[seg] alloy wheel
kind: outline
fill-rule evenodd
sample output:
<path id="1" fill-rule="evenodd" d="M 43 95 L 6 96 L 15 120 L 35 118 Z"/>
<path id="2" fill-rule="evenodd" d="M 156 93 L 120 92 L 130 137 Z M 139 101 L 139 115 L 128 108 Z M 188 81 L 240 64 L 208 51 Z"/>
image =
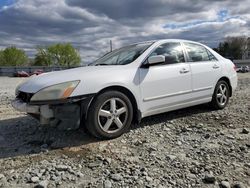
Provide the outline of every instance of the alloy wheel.
<path id="1" fill-rule="evenodd" d="M 217 101 L 219 104 L 219 105 L 223 106 L 227 103 L 228 97 L 228 93 L 227 86 L 224 84 L 220 84 L 220 85 L 217 90 L 216 97 Z"/>
<path id="2" fill-rule="evenodd" d="M 111 98 L 104 102 L 102 106 L 100 108 L 98 114 L 98 123 L 100 127 L 104 132 L 109 133 L 114 133 L 122 129 L 126 123 L 128 116 L 128 108 L 125 102 L 119 98 Z"/>

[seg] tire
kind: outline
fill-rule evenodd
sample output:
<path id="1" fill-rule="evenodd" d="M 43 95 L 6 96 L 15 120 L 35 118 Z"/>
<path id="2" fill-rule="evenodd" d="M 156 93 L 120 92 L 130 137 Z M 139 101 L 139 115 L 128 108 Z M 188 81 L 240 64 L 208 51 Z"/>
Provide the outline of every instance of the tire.
<path id="1" fill-rule="evenodd" d="M 121 92 L 117 91 L 110 90 L 100 94 L 96 97 L 92 103 L 89 108 L 86 124 L 87 130 L 94 136 L 101 139 L 110 139 L 115 138 L 120 136 L 127 131 L 131 124 L 133 117 L 133 107 L 131 102 L 127 96 Z"/>
<path id="2" fill-rule="evenodd" d="M 229 87 L 227 82 L 223 80 L 221 80 L 216 84 L 212 99 L 211 104 L 213 108 L 218 110 L 219 109 L 224 109 L 227 105 L 229 100 L 230 92 Z"/>

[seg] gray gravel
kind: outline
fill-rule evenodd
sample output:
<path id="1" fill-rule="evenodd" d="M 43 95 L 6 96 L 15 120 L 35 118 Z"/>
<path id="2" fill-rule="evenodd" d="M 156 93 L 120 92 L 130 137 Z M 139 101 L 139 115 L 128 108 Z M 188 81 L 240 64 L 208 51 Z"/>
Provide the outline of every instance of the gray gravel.
<path id="1" fill-rule="evenodd" d="M 14 87 L 24 79 L 0 77 L 0 187 L 103 187 L 107 188 L 114 187 L 214 187 L 250 187 L 250 73 L 245 74 L 239 74 L 239 85 L 227 108 L 219 111 L 212 111 L 208 106 L 203 105 L 145 118 L 140 125 L 133 125 L 130 131 L 119 138 L 107 141 L 99 141 L 87 135 L 82 129 L 75 131 L 61 131 L 51 127 L 41 126 L 32 118 L 16 111 L 10 106 L 10 100 L 14 98 Z"/>

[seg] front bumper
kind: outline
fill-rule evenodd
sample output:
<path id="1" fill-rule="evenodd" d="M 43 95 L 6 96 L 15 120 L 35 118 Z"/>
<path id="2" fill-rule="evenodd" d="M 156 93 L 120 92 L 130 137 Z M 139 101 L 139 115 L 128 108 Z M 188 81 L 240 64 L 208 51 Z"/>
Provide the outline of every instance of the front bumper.
<path id="1" fill-rule="evenodd" d="M 11 102 L 12 107 L 21 112 L 23 112 L 35 114 L 39 114 L 40 112 L 40 106 L 36 105 L 30 105 L 24 102 L 19 99 L 16 99 Z"/>
<path id="2" fill-rule="evenodd" d="M 71 98 L 65 100 L 59 101 L 49 101 L 35 102 L 37 103 L 31 102 L 27 103 L 17 98 L 11 102 L 12 105 L 16 110 L 30 114 L 35 117 L 39 120 L 41 124 L 60 125 L 61 129 L 74 129 L 78 128 L 81 123 L 82 117 L 85 117 L 85 114 L 87 114 L 88 108 L 90 103 L 94 96 L 94 94 L 90 94 L 88 95 L 87 95 Z"/>
<path id="3" fill-rule="evenodd" d="M 35 102 L 29 101 L 31 102 L 25 102 L 22 100 L 18 98 L 17 98 L 12 101 L 11 102 L 12 107 L 21 112 L 31 113 L 35 114 L 39 114 L 41 110 L 39 109 L 43 106 L 59 106 L 65 104 L 69 104 L 76 103 L 80 101 L 81 101 L 82 105 L 82 106 L 87 107 L 90 102 L 94 96 L 94 94 L 87 94 L 89 95 L 84 95 L 61 100 L 40 101 Z M 84 108 L 85 110 L 87 109 L 85 108 Z"/>
<path id="4" fill-rule="evenodd" d="M 50 105 L 31 105 L 19 99 L 16 99 L 11 102 L 12 106 L 12 107 L 21 112 L 24 112 L 30 114 L 34 117 L 38 117 L 37 119 L 39 120 L 41 124 L 50 124 L 50 120 L 54 118 L 55 118 L 55 114 L 53 109 L 52 109 Z"/>

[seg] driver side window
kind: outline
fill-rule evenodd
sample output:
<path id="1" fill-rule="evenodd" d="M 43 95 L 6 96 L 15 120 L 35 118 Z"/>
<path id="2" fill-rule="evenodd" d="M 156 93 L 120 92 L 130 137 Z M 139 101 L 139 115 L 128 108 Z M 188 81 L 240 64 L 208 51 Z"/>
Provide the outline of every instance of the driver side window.
<path id="1" fill-rule="evenodd" d="M 154 50 L 150 55 L 151 56 L 161 55 L 165 56 L 165 64 L 167 64 L 180 63 L 185 62 L 184 54 L 182 48 L 181 44 L 180 43 L 170 42 L 171 43 L 166 43 L 161 45 Z"/>

